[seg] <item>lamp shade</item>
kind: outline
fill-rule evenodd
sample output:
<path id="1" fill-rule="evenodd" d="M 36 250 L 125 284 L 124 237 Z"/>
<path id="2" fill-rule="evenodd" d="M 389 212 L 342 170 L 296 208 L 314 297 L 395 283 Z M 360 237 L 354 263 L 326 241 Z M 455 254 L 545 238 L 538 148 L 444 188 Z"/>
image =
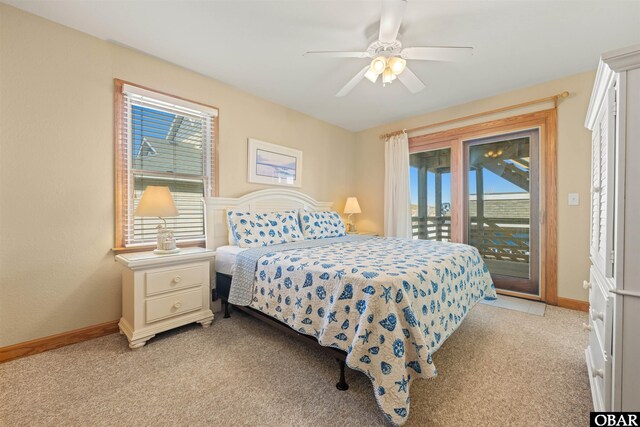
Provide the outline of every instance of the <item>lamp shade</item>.
<path id="1" fill-rule="evenodd" d="M 383 56 L 379 56 L 372 60 L 372 61 L 370 65 L 370 70 L 371 70 L 377 74 L 379 74 L 383 72 L 387 66 L 387 58 Z"/>
<path id="2" fill-rule="evenodd" d="M 145 189 L 135 212 L 135 216 L 142 217 L 175 217 L 179 215 L 171 193 L 168 187 L 164 186 L 147 186 Z"/>
<path id="3" fill-rule="evenodd" d="M 356 214 L 361 213 L 361 209 L 358 202 L 356 197 L 348 197 L 345 205 L 344 212 L 346 214 Z"/>
<path id="4" fill-rule="evenodd" d="M 377 79 L 380 74 L 378 73 L 377 73 L 370 68 L 365 74 L 365 77 L 370 81 L 373 83 L 375 83 Z"/>
<path id="5" fill-rule="evenodd" d="M 394 75 L 398 75 L 402 73 L 404 70 L 406 66 L 406 60 L 400 57 L 393 57 L 388 60 L 388 65 Z"/>

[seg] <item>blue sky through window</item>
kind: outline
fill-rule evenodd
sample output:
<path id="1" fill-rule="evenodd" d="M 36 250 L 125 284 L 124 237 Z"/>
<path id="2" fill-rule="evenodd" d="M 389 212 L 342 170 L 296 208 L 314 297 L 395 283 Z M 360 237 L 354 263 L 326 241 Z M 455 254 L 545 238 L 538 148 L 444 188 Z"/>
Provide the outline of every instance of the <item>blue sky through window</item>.
<path id="1" fill-rule="evenodd" d="M 131 122 L 132 130 L 132 141 L 133 149 L 132 156 L 135 157 L 139 150 L 144 137 L 152 137 L 162 139 L 166 139 L 174 119 L 177 115 L 150 108 L 134 105 L 132 107 L 132 118 Z"/>
<path id="2" fill-rule="evenodd" d="M 483 169 L 483 173 L 484 193 L 487 194 L 514 193 L 524 193 L 526 191 L 505 179 L 486 169 Z M 470 190 L 470 194 L 476 194 L 476 174 L 474 170 L 469 173 L 469 181 L 468 185 Z"/>
<path id="3" fill-rule="evenodd" d="M 525 192 L 523 189 L 513 184 L 501 177 L 486 169 L 483 170 L 484 186 L 484 194 L 490 193 L 492 194 L 499 193 L 521 193 Z M 410 167 L 410 188 L 411 204 L 418 204 L 418 168 Z M 442 203 L 451 203 L 451 188 L 450 173 L 442 175 Z M 435 205 L 435 174 L 428 171 L 428 176 L 427 201 L 428 205 Z M 470 171 L 468 186 L 471 194 L 476 194 L 476 186 L 475 171 Z"/>

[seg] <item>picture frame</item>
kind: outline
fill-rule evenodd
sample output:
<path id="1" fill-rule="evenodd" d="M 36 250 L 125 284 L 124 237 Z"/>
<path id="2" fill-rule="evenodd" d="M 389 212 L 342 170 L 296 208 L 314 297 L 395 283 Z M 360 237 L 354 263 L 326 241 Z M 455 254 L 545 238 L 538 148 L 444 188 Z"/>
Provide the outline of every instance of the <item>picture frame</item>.
<path id="1" fill-rule="evenodd" d="M 252 183 L 276 185 L 295 187 L 301 187 L 302 183 L 302 151 L 278 145 L 252 138 L 248 138 L 248 181 Z"/>

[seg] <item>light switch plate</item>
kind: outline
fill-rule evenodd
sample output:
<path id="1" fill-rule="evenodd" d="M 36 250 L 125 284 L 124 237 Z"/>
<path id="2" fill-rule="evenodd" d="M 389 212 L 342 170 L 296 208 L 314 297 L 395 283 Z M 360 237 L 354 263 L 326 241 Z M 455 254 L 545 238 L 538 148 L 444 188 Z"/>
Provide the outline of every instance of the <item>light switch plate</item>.
<path id="1" fill-rule="evenodd" d="M 571 206 L 578 206 L 579 204 L 579 193 L 569 193 L 568 196 L 568 205 Z"/>

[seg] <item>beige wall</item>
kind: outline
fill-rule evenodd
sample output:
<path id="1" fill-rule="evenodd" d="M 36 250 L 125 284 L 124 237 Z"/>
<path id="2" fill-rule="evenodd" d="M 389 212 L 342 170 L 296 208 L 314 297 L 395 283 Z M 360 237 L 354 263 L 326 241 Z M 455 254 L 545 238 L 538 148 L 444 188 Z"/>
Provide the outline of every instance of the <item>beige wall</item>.
<path id="1" fill-rule="evenodd" d="M 253 137 L 304 150 L 303 190 L 318 199 L 335 201 L 339 210 L 347 196 L 357 194 L 363 211 L 357 218 L 360 229 L 382 231 L 384 157 L 379 133 L 443 120 L 569 90 L 572 94 L 559 107 L 559 296 L 586 300 L 587 296 L 579 285 L 588 275 L 589 135 L 582 125 L 595 73 L 586 73 L 386 125 L 355 134 L 259 98 L 180 67 L 98 39 L 0 4 L 0 347 L 120 318 L 120 267 L 113 260 L 113 150 L 113 78 L 119 78 L 220 107 L 220 195 L 233 197 L 262 187 L 246 182 L 246 137 Z M 580 207 L 568 207 L 566 201 L 568 192 L 580 192 Z"/>
<path id="2" fill-rule="evenodd" d="M 0 6 L 0 347 L 116 319 L 121 315 L 120 268 L 109 249 L 114 245 L 113 77 L 220 107 L 220 195 L 234 197 L 262 187 L 247 183 L 246 138 L 252 137 L 304 150 L 303 191 L 320 200 L 335 201 L 338 209 L 352 192 L 355 137 L 353 133 L 256 97 L 206 77 L 129 49 L 106 42 L 4 5 Z"/>
<path id="3" fill-rule="evenodd" d="M 588 300 L 588 293 L 581 288 L 582 280 L 589 278 L 589 214 L 590 134 L 583 126 L 596 71 L 591 71 L 470 103 L 411 118 L 359 132 L 357 138 L 356 191 L 363 213 L 357 216 L 359 229 L 383 232 L 383 216 L 384 150 L 379 135 L 388 132 L 442 121 L 557 94 L 565 90 L 571 93 L 570 97 L 562 101 L 558 109 L 558 194 L 559 206 L 558 249 L 559 253 L 558 268 L 558 293 L 560 297 Z M 431 129 L 429 133 L 442 130 L 551 107 L 552 104 L 537 106 L 485 117 L 479 119 Z M 570 192 L 578 192 L 580 196 L 580 206 L 568 206 L 567 197 Z"/>

